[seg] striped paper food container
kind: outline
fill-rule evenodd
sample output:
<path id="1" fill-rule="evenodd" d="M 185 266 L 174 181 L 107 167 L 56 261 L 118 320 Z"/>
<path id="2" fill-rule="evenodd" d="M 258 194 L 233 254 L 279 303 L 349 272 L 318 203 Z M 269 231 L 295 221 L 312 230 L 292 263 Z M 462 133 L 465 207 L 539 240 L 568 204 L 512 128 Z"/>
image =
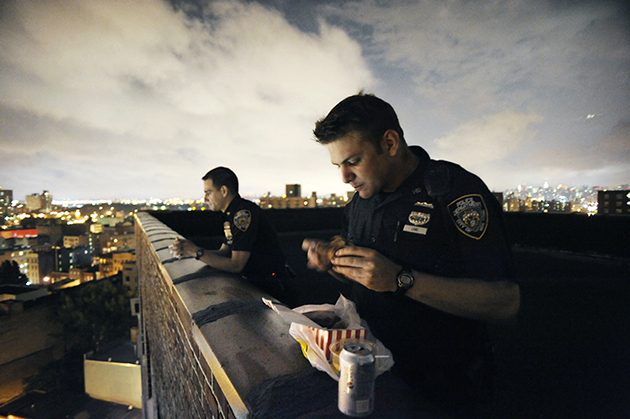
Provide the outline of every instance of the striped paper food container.
<path id="1" fill-rule="evenodd" d="M 332 329 L 332 330 L 310 327 L 307 328 L 313 333 L 317 345 L 323 350 L 328 362 L 332 362 L 332 354 L 329 347 L 336 342 L 345 340 L 366 341 L 368 337 L 368 333 L 367 329 L 350 329 L 344 330 Z"/>

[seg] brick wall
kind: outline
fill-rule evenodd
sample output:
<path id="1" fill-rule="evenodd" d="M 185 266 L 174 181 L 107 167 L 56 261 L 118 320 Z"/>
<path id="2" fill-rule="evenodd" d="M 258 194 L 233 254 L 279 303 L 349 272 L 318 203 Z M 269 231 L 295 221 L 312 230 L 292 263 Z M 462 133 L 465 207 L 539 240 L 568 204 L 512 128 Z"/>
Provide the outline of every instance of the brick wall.
<path id="1" fill-rule="evenodd" d="M 141 228 L 143 224 L 136 222 L 139 246 L 137 251 L 140 282 L 141 316 L 141 325 L 144 338 L 143 381 L 143 400 L 153 400 L 144 406 L 154 406 L 155 412 L 150 413 L 145 410 L 145 416 L 165 419 L 174 418 L 215 418 L 228 419 L 236 417 L 214 377 L 208 361 L 200 351 L 197 338 L 193 337 L 191 315 L 185 306 L 170 278 L 164 275 L 160 262 L 148 237 Z"/>

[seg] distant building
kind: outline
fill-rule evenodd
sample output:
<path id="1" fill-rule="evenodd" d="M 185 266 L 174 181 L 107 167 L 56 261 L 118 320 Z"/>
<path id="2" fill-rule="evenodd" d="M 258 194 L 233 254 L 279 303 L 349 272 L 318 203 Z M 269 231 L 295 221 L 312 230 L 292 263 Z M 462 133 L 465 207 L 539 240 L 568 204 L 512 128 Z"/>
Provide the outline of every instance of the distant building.
<path id="1" fill-rule="evenodd" d="M 63 239 L 62 228 L 60 225 L 45 225 L 37 224 L 37 236 L 41 237 L 43 242 L 53 245 L 56 245 Z"/>
<path id="2" fill-rule="evenodd" d="M 32 212 L 36 211 L 49 212 L 52 208 L 52 195 L 47 191 L 44 190 L 42 194 L 32 194 L 26 196 L 26 206 L 28 211 Z"/>
<path id="3" fill-rule="evenodd" d="M 5 403 L 18 397 L 25 389 L 24 379 L 37 374 L 39 369 L 50 362 L 61 358 L 64 350 L 63 343 L 60 337 L 61 331 L 60 323 L 52 321 L 54 299 L 50 298 L 46 287 L 29 287 L 1 286 L 0 292 L 0 309 L 0 327 L 2 331 L 2 337 L 0 341 L 0 407 L 0 417 L 31 418 L 36 410 L 25 408 L 20 416 L 15 411 L 7 413 Z M 50 414 L 50 409 L 45 409 L 46 414 Z M 7 414 L 12 412 L 14 416 Z M 32 302 L 38 300 L 36 304 Z"/>
<path id="4" fill-rule="evenodd" d="M 288 208 L 293 209 L 308 208 L 312 204 L 310 198 L 294 197 L 280 197 L 266 196 L 262 198 L 261 197 L 259 206 L 264 209 L 276 208 L 283 209 Z"/>
<path id="5" fill-rule="evenodd" d="M 70 280 L 69 273 L 67 272 L 52 272 L 45 278 L 44 279 L 44 284 L 48 285 Z"/>
<path id="6" fill-rule="evenodd" d="M 90 352 L 84 356 L 84 374 L 85 392 L 92 398 L 137 408 L 142 409 L 142 380 L 140 363 L 132 343 L 124 341 L 115 346 L 102 351 L 97 354 Z"/>
<path id="7" fill-rule="evenodd" d="M 115 253 L 109 253 L 102 255 L 99 259 L 99 274 L 101 278 L 104 278 L 118 274 L 120 272 L 124 271 L 124 265 L 130 263 L 135 263 L 136 259 L 136 255 L 132 253 L 126 252 L 117 252 Z"/>
<path id="8" fill-rule="evenodd" d="M 33 284 L 45 284 L 44 278 L 50 274 L 54 270 L 55 262 L 53 253 L 51 250 L 43 248 L 38 248 L 26 254 L 26 264 L 24 272 L 27 276 L 30 283 Z"/>
<path id="9" fill-rule="evenodd" d="M 137 266 L 135 262 L 122 263 L 123 269 L 123 284 L 133 291 L 137 291 L 138 287 L 138 273 Z"/>
<path id="10" fill-rule="evenodd" d="M 90 232 L 95 234 L 102 233 L 104 229 L 103 224 L 99 223 L 94 223 L 90 225 Z"/>
<path id="11" fill-rule="evenodd" d="M 93 264 L 93 258 L 88 246 L 79 246 L 70 248 L 63 247 L 59 249 L 56 249 L 58 253 L 57 268 L 60 272 L 69 272 L 73 268 L 90 268 Z"/>
<path id="12" fill-rule="evenodd" d="M 13 200 L 13 190 L 4 189 L 0 188 L 0 225 L 3 218 L 7 216 Z"/>
<path id="13" fill-rule="evenodd" d="M 46 287 L 35 287 L 15 285 L 2 285 L 0 288 L 0 301 L 31 301 L 48 295 L 48 291 Z"/>
<path id="14" fill-rule="evenodd" d="M 123 271 L 125 264 L 131 263 L 135 263 L 136 259 L 136 255 L 128 252 L 118 252 L 113 254 L 112 262 L 114 267 L 114 272 L 117 273 Z"/>
<path id="15" fill-rule="evenodd" d="M 504 204 L 504 200 L 503 193 L 501 192 L 493 192 L 494 197 L 496 198 L 502 208 L 503 208 Z"/>
<path id="16" fill-rule="evenodd" d="M 80 235 L 82 236 L 64 236 L 63 239 L 63 247 L 66 248 L 72 248 L 80 246 L 88 246 L 89 242 L 89 237 L 84 235 Z"/>
<path id="17" fill-rule="evenodd" d="M 18 266 L 21 273 L 29 277 L 29 264 L 28 262 L 30 254 L 33 252 L 31 248 L 26 248 L 22 249 L 14 249 L 11 253 L 11 258 L 13 262 L 17 263 Z"/>
<path id="18" fill-rule="evenodd" d="M 77 280 L 81 283 L 89 282 L 95 280 L 96 278 L 95 272 L 90 268 L 71 268 L 68 274 L 68 277 L 73 280 Z"/>
<path id="19" fill-rule="evenodd" d="M 327 207 L 344 207 L 347 203 L 351 201 L 353 196 L 355 192 L 354 191 L 348 192 L 347 197 L 339 196 L 333 193 L 327 198 L 323 198 L 319 203 L 318 201 L 318 206 Z"/>
<path id="20" fill-rule="evenodd" d="M 598 207 L 597 214 L 604 214 L 630 215 L 630 190 L 626 189 L 627 190 L 603 191 L 598 191 Z"/>
<path id="21" fill-rule="evenodd" d="M 504 204 L 504 211 L 515 212 L 516 212 L 520 211 L 520 207 L 521 207 L 519 199 L 513 195 L 510 195 L 507 199 Z"/>
<path id="22" fill-rule="evenodd" d="M 299 184 L 290 184 L 292 185 L 287 184 L 286 187 L 286 196 L 287 198 L 296 197 L 301 197 L 301 185 Z"/>

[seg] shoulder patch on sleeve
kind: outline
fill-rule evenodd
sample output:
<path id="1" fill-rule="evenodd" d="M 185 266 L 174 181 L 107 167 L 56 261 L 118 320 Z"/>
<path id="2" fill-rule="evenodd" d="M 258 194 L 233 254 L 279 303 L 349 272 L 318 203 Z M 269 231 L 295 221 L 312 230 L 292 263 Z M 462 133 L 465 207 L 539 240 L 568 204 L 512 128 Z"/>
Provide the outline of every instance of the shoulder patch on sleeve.
<path id="1" fill-rule="evenodd" d="M 486 231 L 488 223 L 488 212 L 484 201 L 481 195 L 475 194 L 471 194 L 460 197 L 448 205 L 448 210 L 454 223 L 459 231 L 465 235 L 474 239 L 478 240 L 482 238 Z"/>
<path id="2" fill-rule="evenodd" d="M 240 210 L 235 214 L 234 219 L 234 223 L 237 228 L 244 232 L 247 231 L 247 230 L 251 223 L 251 218 L 252 220 L 251 214 L 249 210 Z"/>

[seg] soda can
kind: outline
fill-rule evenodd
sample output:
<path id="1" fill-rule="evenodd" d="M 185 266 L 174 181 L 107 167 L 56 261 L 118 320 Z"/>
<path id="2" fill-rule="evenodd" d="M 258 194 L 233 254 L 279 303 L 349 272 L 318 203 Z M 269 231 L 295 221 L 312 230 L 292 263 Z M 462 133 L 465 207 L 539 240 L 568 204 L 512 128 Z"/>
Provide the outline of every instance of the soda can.
<path id="1" fill-rule="evenodd" d="M 352 342 L 344 345 L 339 357 L 340 374 L 339 378 L 338 397 L 338 407 L 342 414 L 354 417 L 361 417 L 370 415 L 373 411 L 374 407 L 375 358 L 370 344 L 363 342 Z"/>

